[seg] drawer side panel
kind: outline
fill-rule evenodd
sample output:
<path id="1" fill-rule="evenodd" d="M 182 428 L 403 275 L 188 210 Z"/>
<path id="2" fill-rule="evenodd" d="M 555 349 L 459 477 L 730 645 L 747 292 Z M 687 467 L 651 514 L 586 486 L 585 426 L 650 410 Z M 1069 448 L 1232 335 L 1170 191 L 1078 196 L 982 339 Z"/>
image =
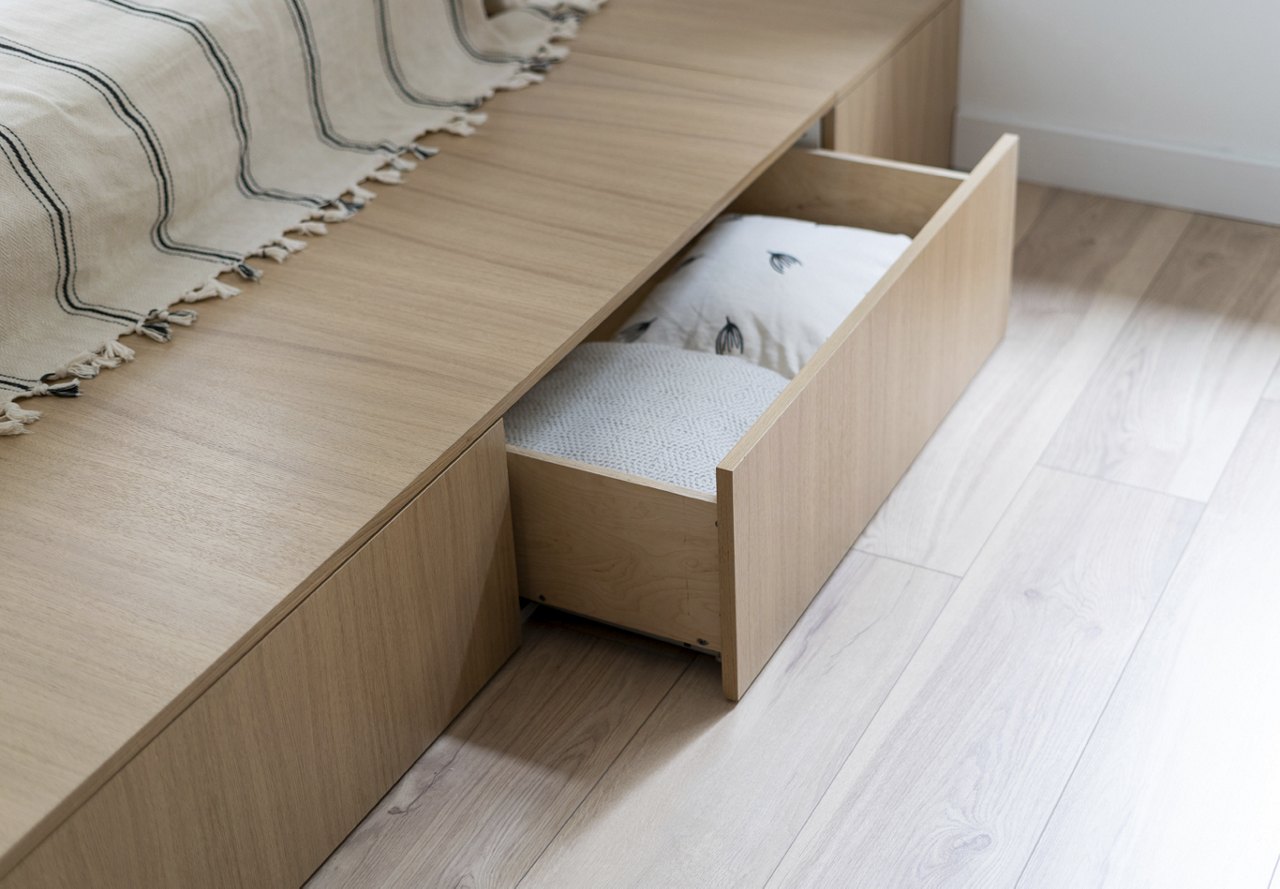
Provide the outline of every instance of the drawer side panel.
<path id="1" fill-rule="evenodd" d="M 719 467 L 717 480 L 721 531 L 722 627 L 725 691 L 732 700 L 741 696 L 853 543 L 1000 339 L 1005 329 L 1010 289 L 1017 141 L 1006 136 L 927 224 L 909 250 Z"/>

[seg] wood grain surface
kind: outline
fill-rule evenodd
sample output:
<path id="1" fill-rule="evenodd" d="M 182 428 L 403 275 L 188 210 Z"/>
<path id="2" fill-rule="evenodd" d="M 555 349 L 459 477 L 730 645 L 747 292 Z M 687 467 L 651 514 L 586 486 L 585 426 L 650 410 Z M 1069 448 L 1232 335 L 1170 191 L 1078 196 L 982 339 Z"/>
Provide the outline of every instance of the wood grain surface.
<path id="1" fill-rule="evenodd" d="M 781 887 L 1010 885 L 1016 880 L 1199 516 L 1199 505 L 1161 495 L 1037 468 L 1012 506 L 767 885 Z"/>
<path id="2" fill-rule="evenodd" d="M 640 647 L 548 624 L 537 617 L 526 628 L 525 644 L 504 670 L 414 765 L 307 884 L 310 889 L 382 887 L 512 886 L 521 878 L 692 661 L 692 655 L 670 647 Z M 476 812 L 492 812 L 494 817 L 474 818 Z"/>
<path id="3" fill-rule="evenodd" d="M 941 167 L 952 165 L 952 136 L 958 89 L 961 0 L 951 0 L 887 59 L 836 104 L 822 132 L 825 148 Z"/>
<path id="4" fill-rule="evenodd" d="M 897 558 L 959 576 L 964 574 L 1057 430 L 1189 224 L 1189 214 L 1067 192 L 1052 193 L 1037 214 L 1034 198 L 1026 215 L 1030 226 L 1019 243 L 1013 273 L 1013 295 L 1007 335 L 887 500 L 857 545 L 860 550 Z"/>
<path id="5" fill-rule="evenodd" d="M 971 547 L 978 556 L 932 630 L 927 625 L 952 583 L 890 559 L 850 555 L 740 704 L 723 703 L 715 661 L 700 655 L 592 789 L 575 784 L 581 803 L 524 880 L 530 886 L 761 886 L 815 808 L 833 842 L 814 870 L 785 868 L 795 886 L 1092 886 L 1278 889 L 1276 835 L 1274 653 L 1277 499 L 1278 404 L 1261 400 L 1194 533 L 1189 530 L 1197 505 L 1120 484 L 1039 468 L 1029 437 L 1046 445 L 1164 262 L 1176 262 L 1188 215 L 1026 185 L 1019 195 L 1017 272 L 1009 338 L 980 376 L 991 392 L 1025 394 L 981 402 L 971 452 L 950 428 L 979 390 L 972 386 L 942 428 L 959 474 L 973 473 L 973 489 L 957 483 L 932 503 L 953 522 L 917 514 L 939 551 Z M 522 808 L 521 788 L 547 786 L 546 755 L 532 755 L 521 741 L 527 712 L 512 704 L 510 716 L 486 706 L 485 754 L 493 775 L 430 797 L 450 815 L 448 857 L 480 887 L 509 887 L 531 854 L 506 811 L 540 843 L 545 823 Z M 404 830 L 383 848 L 374 877 L 392 873 L 394 851 L 422 866 L 435 834 Z M 845 820 L 817 802 L 845 754 L 864 777 L 837 781 Z M 522 688 L 541 688 L 538 672 L 559 678 L 556 662 L 517 658 Z M 836 860 L 843 852 L 869 859 L 874 878 Z M 1177 321 L 1198 330 L 1206 319 L 1184 312 Z M 996 360 L 1013 345 L 1021 360 Z M 998 447 L 1004 436 L 1019 442 L 1011 452 Z M 967 520 L 984 523 L 977 542 Z M 1256 385 L 1235 374 L 1226 385 Z M 362 849 L 378 842 L 362 833 Z"/>
<path id="6" fill-rule="evenodd" d="M 137 889 L 143 887 L 291 886 L 302 882 L 505 661 L 520 641 L 503 433 L 500 424 L 486 434 L 158 737 L 0 881 L 2 889 Z"/>
<path id="7" fill-rule="evenodd" d="M 1162 599 L 1020 880 L 1024 887 L 1053 887 L 1212 886 L 1264 887 L 1280 852 L 1280 773 L 1275 744 L 1280 735 L 1280 659 L 1277 655 L 1276 627 L 1280 626 L 1280 596 L 1275 595 L 1280 562 L 1274 534 L 1280 503 L 1280 405 L 1263 402 L 1247 428 Z"/>
<path id="8" fill-rule="evenodd" d="M 822 110 L 826 92 L 577 55 L 538 88 L 493 99 L 490 122 L 472 138 L 439 137 L 446 149 L 397 188 L 385 187 L 365 211 L 234 299 L 200 306 L 200 322 L 168 346 L 138 342 L 138 361 L 85 384 L 85 396 L 70 405 L 43 398 L 39 434 L 7 440 L 0 456 L 0 555 L 22 582 L 0 585 L 0 868 L 3 873 L 226 671 L 499 416 L 509 404 L 722 207 Z M 588 28 L 610 28 L 606 13 Z"/>
<path id="9" fill-rule="evenodd" d="M 1203 501 L 1208 499 L 1280 357 L 1280 228 L 1200 216 L 1187 229 L 1175 255 L 1159 274 L 1044 454 L 1045 464 Z"/>
<path id="10" fill-rule="evenodd" d="M 951 578 L 886 560 L 855 554 L 839 569 L 744 700 L 733 706 L 724 701 L 718 668 L 703 657 L 686 673 L 538 860 L 520 887 L 742 887 L 762 884 L 849 753 L 955 586 Z"/>
<path id="11" fill-rule="evenodd" d="M 513 515 L 521 596 L 629 629 L 717 652 L 721 646 L 718 514 L 713 496 L 512 447 L 509 452 Z"/>
<path id="12" fill-rule="evenodd" d="M 722 637 L 726 696 L 740 698 L 902 475 L 1003 334 L 1008 306 L 1016 185 L 1017 139 L 1006 136 L 944 203 L 897 262 L 727 456 L 717 469 L 717 501 L 721 531 Z M 853 201 L 846 224 L 861 224 Z"/>
<path id="13" fill-rule="evenodd" d="M 200 306 L 201 322 L 169 346 L 137 341 L 138 361 L 86 384 L 85 397 L 70 405 L 44 398 L 39 434 L 7 441 L 0 455 L 0 556 L 18 582 L 0 585 L 0 868 L 3 874 L 175 719 L 494 422 L 521 393 L 657 269 L 817 118 L 934 12 L 937 0 L 803 0 L 780 9 L 742 0 L 698 4 L 628 0 L 589 20 L 571 58 L 535 89 L 498 95 L 486 108 L 492 118 L 472 139 L 431 139 L 446 148 L 398 188 L 385 188 L 366 210 L 234 300 Z"/>
<path id="14" fill-rule="evenodd" d="M 740 0 L 632 0 L 608 9 L 613 28 L 584 28 L 577 44 L 584 50 L 615 58 L 647 61 L 694 72 L 725 74 L 742 80 L 820 88 L 840 97 L 851 90 L 936 14 L 946 0 L 789 0 L 785 3 L 744 2 Z"/>

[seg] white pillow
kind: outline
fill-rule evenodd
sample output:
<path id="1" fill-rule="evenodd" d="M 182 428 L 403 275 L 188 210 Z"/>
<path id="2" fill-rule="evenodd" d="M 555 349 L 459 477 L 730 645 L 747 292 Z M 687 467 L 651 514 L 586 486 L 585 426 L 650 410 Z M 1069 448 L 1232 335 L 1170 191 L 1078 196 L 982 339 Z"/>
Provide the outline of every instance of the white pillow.
<path id="1" fill-rule="evenodd" d="M 710 493 L 716 492 L 715 467 L 788 384 L 782 376 L 737 358 L 729 358 L 655 345 L 590 342 L 576 348 L 509 411 L 504 420 L 507 441 L 516 446 Z"/>
<path id="2" fill-rule="evenodd" d="M 659 284 L 616 334 L 619 341 L 664 344 L 692 350 L 738 355 L 790 378 L 795 376 L 911 243 L 908 236 L 778 217 L 723 215 L 691 245 L 679 266 Z"/>

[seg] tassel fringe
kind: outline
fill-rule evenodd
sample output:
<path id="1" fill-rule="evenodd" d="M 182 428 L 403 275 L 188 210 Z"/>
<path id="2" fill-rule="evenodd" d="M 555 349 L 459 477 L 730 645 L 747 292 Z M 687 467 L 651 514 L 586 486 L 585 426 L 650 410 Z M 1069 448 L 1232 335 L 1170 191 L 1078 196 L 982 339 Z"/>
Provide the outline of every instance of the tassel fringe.
<path id="1" fill-rule="evenodd" d="M 135 360 L 135 350 L 114 339 L 96 351 L 82 354 L 0 407 L 0 436 L 14 436 L 29 433 L 28 426 L 40 419 L 41 412 L 18 407 L 16 399 L 46 396 L 72 398 L 81 395 L 80 380 L 95 378 L 104 368 L 111 369 Z M 286 234 L 322 236 L 328 233 L 327 225 L 350 220 L 376 193 L 356 182 L 329 204 L 310 211 L 306 218 L 285 229 Z M 583 15 L 598 11 L 606 0 L 509 0 L 511 6 L 526 6 L 542 10 L 551 21 L 548 40 L 568 39 L 577 35 Z M 414 170 L 419 162 L 437 155 L 440 149 L 411 142 L 397 154 L 382 155 L 382 165 L 365 177 L 369 181 L 393 186 L 402 182 L 404 173 Z M 191 326 L 198 316 L 191 309 L 172 308 L 155 310 L 125 330 L 165 344 L 172 339 L 172 325 Z M 494 88 L 498 90 L 516 90 L 542 82 L 549 67 L 567 57 L 568 48 L 548 43 L 539 48 L 536 59 Z M 177 303 L 191 303 L 211 298 L 226 299 L 241 293 L 241 289 L 214 278 L 178 296 Z M 307 247 L 307 242 L 282 235 L 247 255 L 281 261 Z M 486 113 L 474 110 L 482 102 L 478 99 L 472 109 L 451 117 L 439 130 L 460 136 L 469 136 L 488 119 Z M 261 280 L 263 271 L 243 260 L 223 268 L 252 283 Z"/>

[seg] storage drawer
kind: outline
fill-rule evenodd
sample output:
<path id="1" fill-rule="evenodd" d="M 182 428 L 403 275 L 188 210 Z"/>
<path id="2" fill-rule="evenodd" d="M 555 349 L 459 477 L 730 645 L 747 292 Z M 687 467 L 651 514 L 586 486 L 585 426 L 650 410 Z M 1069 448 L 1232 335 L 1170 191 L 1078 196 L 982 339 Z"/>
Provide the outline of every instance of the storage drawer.
<path id="1" fill-rule="evenodd" d="M 300 886 L 513 652 L 520 636 L 502 423 L 491 428 L 15 867 L 0 883 L 4 889 L 268 886 Z"/>
<path id="2" fill-rule="evenodd" d="M 776 215 L 913 235 L 913 243 L 717 467 L 715 496 L 510 447 L 508 455 L 519 579 L 523 595 L 569 611 L 721 654 L 725 694 L 741 697 L 1003 335 L 1010 287 L 1017 140 L 1006 135 L 970 175 L 827 152 L 792 150 L 761 175 L 730 208 L 735 212 Z M 595 337 L 608 338 L 644 295 L 642 290 L 603 325 Z"/>

